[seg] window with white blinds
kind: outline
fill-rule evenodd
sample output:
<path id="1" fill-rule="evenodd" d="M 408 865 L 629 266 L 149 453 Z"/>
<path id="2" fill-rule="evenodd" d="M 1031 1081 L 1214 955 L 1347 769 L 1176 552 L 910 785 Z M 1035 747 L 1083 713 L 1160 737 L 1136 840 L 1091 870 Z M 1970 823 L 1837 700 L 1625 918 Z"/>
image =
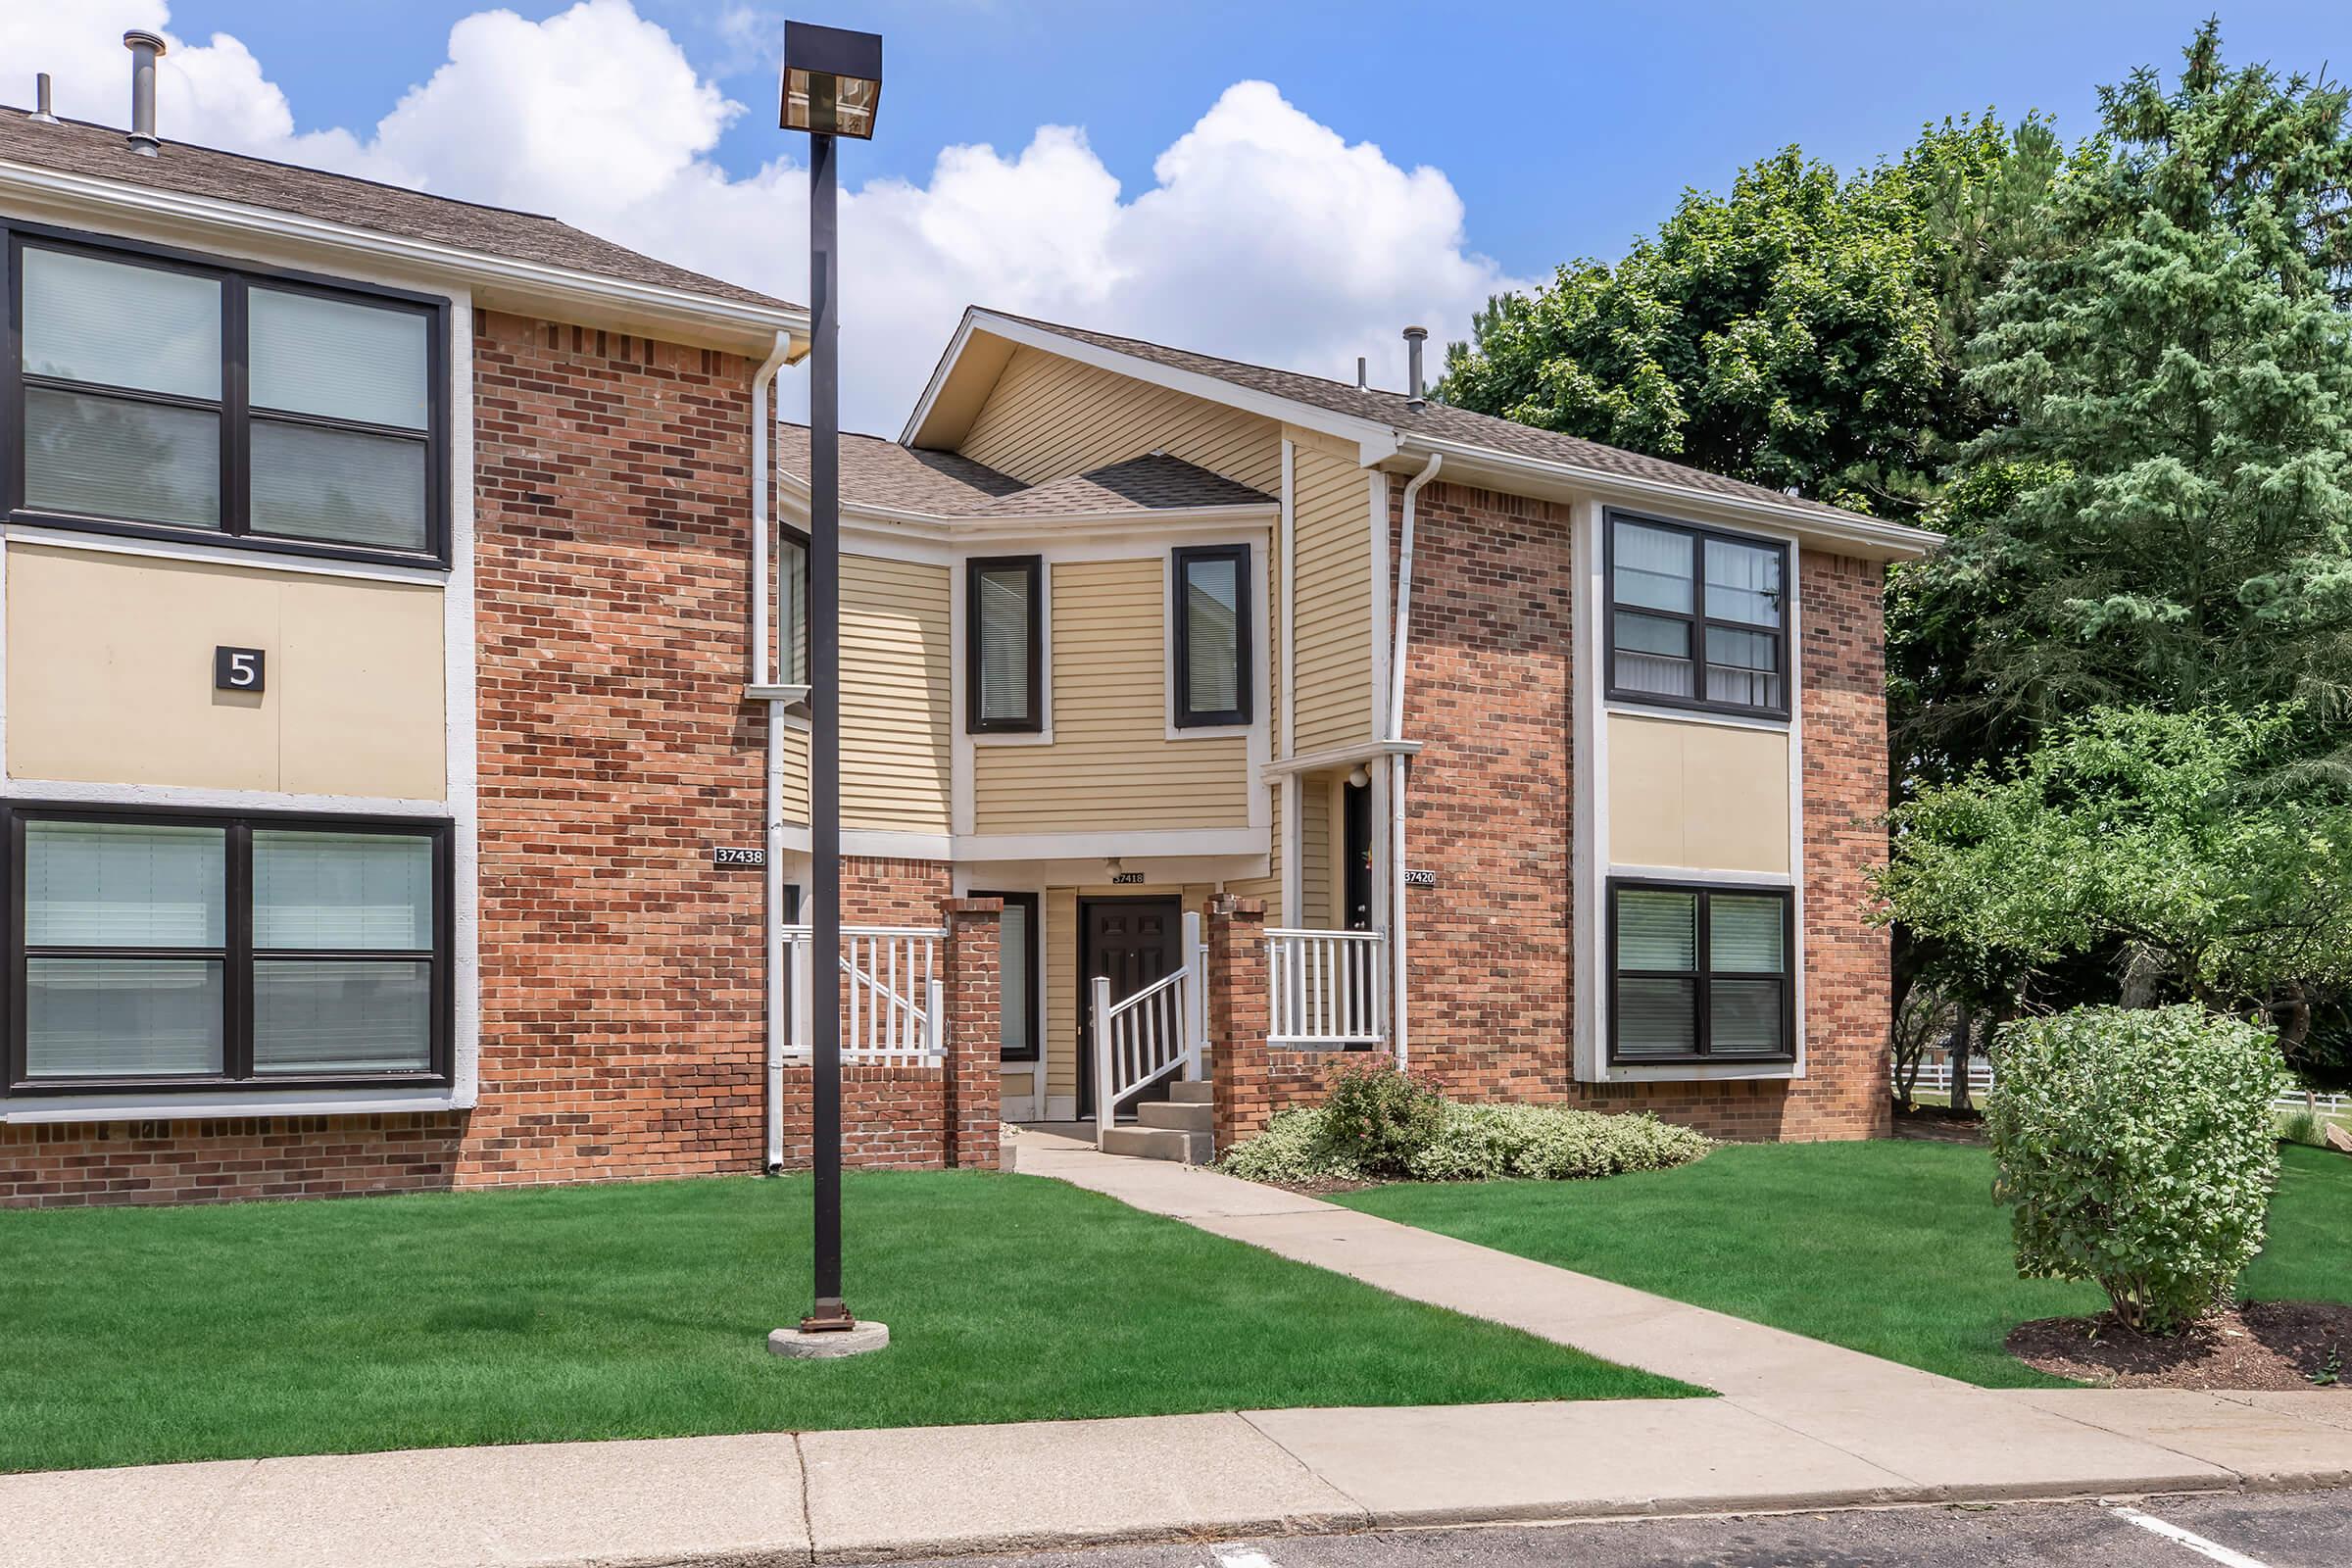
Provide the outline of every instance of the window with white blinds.
<path id="1" fill-rule="evenodd" d="M 1000 1045 L 1002 1060 L 1034 1062 L 1039 1056 L 1039 1011 L 1037 991 L 1039 897 L 1035 892 L 975 893 L 974 897 L 995 897 L 1004 905 L 1000 919 Z"/>
<path id="2" fill-rule="evenodd" d="M 13 1039 L 11 1082 L 16 1091 L 186 1083 L 257 1084 L 445 1081 L 449 982 L 444 918 L 448 871 L 442 825 L 250 819 L 185 812 L 170 816 L 83 815 L 27 808 L 15 814 L 18 914 L 12 971 L 24 999 Z"/>
<path id="3" fill-rule="evenodd" d="M 21 321 L 18 413 L 24 456 L 5 500 L 10 512 L 55 525 L 135 531 L 198 529 L 259 548 L 417 558 L 441 555 L 443 302 L 390 291 L 238 271 L 196 257 L 20 229 L 9 234 L 10 278 Z"/>
<path id="4" fill-rule="evenodd" d="M 1178 549 L 1172 556 L 1175 678 L 1175 724 L 1180 727 L 1250 723 L 1250 548 L 1238 545 Z"/>
<path id="5" fill-rule="evenodd" d="M 1689 526 L 1612 514 L 1607 521 L 1609 694 L 1617 699 L 1784 717 L 1788 704 L 1785 617 L 1788 554 L 1786 545 L 1726 535 Z"/>
<path id="6" fill-rule="evenodd" d="M 1040 557 L 975 559 L 967 564 L 967 728 L 974 732 L 1042 732 L 1043 567 Z"/>
<path id="7" fill-rule="evenodd" d="M 1608 890 L 1611 972 L 1610 1044 L 1613 1060 L 1626 1063 L 1709 1059 L 1788 1059 L 1793 1055 L 1792 894 L 1786 890 L 1715 888 L 1617 880 Z"/>

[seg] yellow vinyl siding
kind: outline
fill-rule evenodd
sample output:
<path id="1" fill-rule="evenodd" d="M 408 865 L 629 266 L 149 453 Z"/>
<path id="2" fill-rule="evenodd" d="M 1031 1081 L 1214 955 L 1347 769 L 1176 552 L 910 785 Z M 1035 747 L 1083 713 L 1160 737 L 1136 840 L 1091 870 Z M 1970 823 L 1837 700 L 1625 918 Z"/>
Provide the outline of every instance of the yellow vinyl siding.
<path id="1" fill-rule="evenodd" d="M 844 555 L 841 610 L 842 811 L 845 827 L 867 830 L 941 833 L 949 832 L 951 761 L 951 572 L 945 565 Z"/>
<path id="2" fill-rule="evenodd" d="M 809 730 L 804 727 L 787 723 L 783 730 L 780 795 L 782 819 L 788 823 L 805 826 L 808 822 L 809 803 Z"/>
<path id="3" fill-rule="evenodd" d="M 1354 462 L 1302 443 L 1295 449 L 1293 516 L 1295 568 L 1296 713 L 1293 741 L 1298 755 L 1372 739 L 1372 569 L 1368 476 Z"/>
<path id="4" fill-rule="evenodd" d="M 1238 827 L 1248 825 L 1247 741 L 1241 735 L 1170 741 L 1166 737 L 1163 562 L 1156 557 L 1142 560 L 1053 564 L 1050 568 L 1052 744 L 973 747 L 974 828 L 980 834 Z"/>
<path id="5" fill-rule="evenodd" d="M 1046 943 L 1044 1016 L 1046 1032 L 1041 1043 L 1047 1094 L 1052 1097 L 1074 1096 L 1077 1088 L 1076 1059 L 1078 1021 L 1076 999 L 1082 934 L 1077 925 L 1077 894 L 1075 889 L 1049 889 L 1045 896 L 1042 938 Z"/>
<path id="6" fill-rule="evenodd" d="M 1268 924 L 1279 925 L 1283 918 L 1282 881 L 1281 870 L 1284 864 L 1285 824 L 1283 810 L 1284 792 L 1277 786 L 1269 789 L 1270 810 L 1270 842 L 1269 874 L 1263 877 L 1228 881 L 1225 886 L 1227 892 L 1239 897 L 1259 899 L 1264 903 Z"/>
<path id="7" fill-rule="evenodd" d="M 1015 350 L 960 445 L 961 454 L 1031 484 L 1161 451 L 1274 495 L 1280 484 L 1280 438 L 1274 421 L 1024 346 Z"/>
<path id="8" fill-rule="evenodd" d="M 1316 772 L 1301 779 L 1301 814 L 1299 922 L 1309 929 L 1336 929 L 1333 867 L 1332 774 Z"/>

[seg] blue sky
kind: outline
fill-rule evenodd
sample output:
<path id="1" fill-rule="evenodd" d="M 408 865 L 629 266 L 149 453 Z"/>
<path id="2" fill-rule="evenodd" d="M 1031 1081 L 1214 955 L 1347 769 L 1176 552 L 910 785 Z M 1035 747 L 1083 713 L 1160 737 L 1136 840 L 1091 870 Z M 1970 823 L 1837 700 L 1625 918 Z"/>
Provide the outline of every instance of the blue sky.
<path id="1" fill-rule="evenodd" d="M 1669 213 L 1686 186 L 1724 190 L 1739 168 L 1793 142 L 1849 172 L 1907 146 L 1925 121 L 1994 108 L 2008 120 L 2039 108 L 2078 137 L 2095 123 L 2095 88 L 2148 63 L 2170 73 L 2211 0 L 1715 3 L 1405 5 L 1392 0 L 0 0 L 0 99 L 24 101 L 33 70 L 55 73 L 62 113 L 121 124 L 128 97 L 124 27 L 161 28 L 172 42 L 159 80 L 162 134 L 551 215 L 685 267 L 791 299 L 806 299 L 805 140 L 774 128 L 775 74 L 786 4 L 804 19 L 881 30 L 888 42 L 880 139 L 844 156 L 844 415 L 853 429 L 895 431 L 967 305 L 988 306 L 1343 378 L 1366 356 L 1375 385 L 1401 385 L 1403 324 L 1456 340 L 1494 292 L 1536 286 L 1563 260 L 1616 257 Z M 2342 0 L 2243 0 L 2226 13 L 2229 58 L 2315 71 L 2346 33 Z"/>
<path id="2" fill-rule="evenodd" d="M 1040 123 L 1077 124 L 1125 189 L 1149 186 L 1152 161 L 1235 79 L 1265 77 L 1303 112 L 1349 139 L 1375 141 L 1395 164 L 1442 168 L 1467 207 L 1467 243 L 1516 276 L 1538 275 L 1574 255 L 1613 256 L 1666 214 L 1684 185 L 1723 188 L 1739 165 L 1791 141 L 1849 170 L 1902 145 L 1925 119 L 1994 105 L 2007 115 L 2040 107 L 2078 135 L 2093 122 L 2093 88 L 2143 62 L 2166 67 L 2214 0 L 2053 0 L 1962 5 L 1655 3 L 1646 5 L 1321 3 L 1211 0 L 1147 6 L 1123 0 L 806 0 L 791 15 L 884 32 L 889 56 L 882 139 L 857 153 L 848 174 L 925 177 L 941 146 L 965 141 L 1018 149 Z M 176 0 L 172 28 L 191 39 L 225 30 L 243 38 L 288 94 L 299 129 L 372 122 L 442 61 L 449 24 L 487 5 L 446 0 Z M 640 0 L 639 14 L 668 29 L 698 69 L 754 110 L 727 129 L 715 160 L 740 174 L 786 149 L 768 115 L 782 10 L 704 0 Z M 2221 5 L 2230 56 L 2307 70 L 2352 52 L 2352 15 L 2341 2 Z M 505 6 L 534 21 L 564 9 L 548 0 Z"/>

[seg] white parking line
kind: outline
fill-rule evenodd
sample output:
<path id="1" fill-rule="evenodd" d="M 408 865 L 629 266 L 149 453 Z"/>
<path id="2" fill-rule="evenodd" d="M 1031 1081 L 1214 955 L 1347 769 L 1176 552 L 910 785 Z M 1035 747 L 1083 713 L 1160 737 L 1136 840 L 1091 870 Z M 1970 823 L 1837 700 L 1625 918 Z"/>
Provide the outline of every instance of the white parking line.
<path id="1" fill-rule="evenodd" d="M 1263 1550 L 1251 1548 L 1211 1548 L 1220 1568 L 1279 1568 Z"/>
<path id="2" fill-rule="evenodd" d="M 2116 1516 L 2230 1568 L 2269 1568 L 2263 1562 L 2156 1517 L 2120 1505 L 2111 1505 L 2109 1511 Z"/>

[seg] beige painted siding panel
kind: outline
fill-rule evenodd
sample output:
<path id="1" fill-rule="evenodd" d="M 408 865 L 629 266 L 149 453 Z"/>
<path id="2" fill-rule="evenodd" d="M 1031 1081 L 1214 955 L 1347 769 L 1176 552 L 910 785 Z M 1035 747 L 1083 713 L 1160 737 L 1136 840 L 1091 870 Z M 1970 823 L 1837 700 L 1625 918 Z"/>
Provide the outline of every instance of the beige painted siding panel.
<path id="1" fill-rule="evenodd" d="M 950 570 L 944 565 L 845 555 L 842 564 L 842 806 L 844 827 L 867 830 L 941 833 L 949 832 L 952 693 Z"/>
<path id="2" fill-rule="evenodd" d="M 1280 485 L 1280 438 L 1274 421 L 1024 346 L 1014 352 L 959 447 L 963 455 L 1027 482 L 1036 483 L 1155 452 L 1164 452 L 1275 495 Z"/>
<path id="3" fill-rule="evenodd" d="M 1788 786 L 1789 740 L 1787 732 L 1612 714 L 1609 718 L 1608 764 L 1610 858 L 1616 864 L 1776 873 L 1789 871 L 1790 800 Z"/>
<path id="4" fill-rule="evenodd" d="M 1239 827 L 1248 825 L 1247 741 L 1242 735 L 1171 741 L 1166 738 L 1163 562 L 1157 559 L 1053 564 L 1050 568 L 1053 742 L 1049 745 L 974 746 L 974 827 L 981 834 Z"/>
<path id="5" fill-rule="evenodd" d="M 443 596 L 439 586 L 378 582 L 18 544 L 7 552 L 8 768 L 18 778 L 436 800 L 447 795 Z M 266 691 L 258 696 L 213 690 L 213 649 L 222 645 L 260 647 L 268 656 Z"/>
<path id="6" fill-rule="evenodd" d="M 1302 444 L 1296 449 L 1294 466 L 1294 548 L 1297 582 L 1294 634 L 1297 651 L 1295 747 L 1301 754 L 1372 739 L 1373 618 L 1369 478 L 1354 463 Z"/>

